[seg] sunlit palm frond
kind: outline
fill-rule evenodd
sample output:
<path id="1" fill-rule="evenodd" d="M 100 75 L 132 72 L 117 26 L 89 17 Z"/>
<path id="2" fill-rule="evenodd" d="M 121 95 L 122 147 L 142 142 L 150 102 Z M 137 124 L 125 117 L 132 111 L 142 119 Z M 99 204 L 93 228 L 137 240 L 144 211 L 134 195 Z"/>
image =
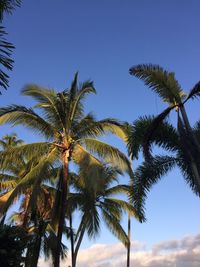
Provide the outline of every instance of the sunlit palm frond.
<path id="1" fill-rule="evenodd" d="M 35 99 L 37 103 L 34 108 L 38 108 L 43 110 L 42 111 L 44 117 L 48 122 L 50 124 L 58 130 L 62 130 L 65 126 L 66 113 L 64 109 L 63 105 L 61 105 L 61 102 L 64 97 L 62 93 L 58 93 L 53 89 L 49 89 L 33 84 L 29 84 L 24 87 L 22 91 L 22 94 L 26 96 L 30 96 Z"/>
<path id="2" fill-rule="evenodd" d="M 17 162 L 21 163 L 21 156 L 22 158 L 24 157 L 30 159 L 37 155 L 38 158 L 43 156 L 47 154 L 52 148 L 52 146 L 50 143 L 46 142 L 39 142 L 41 143 L 37 143 L 27 144 L 16 147 L 11 148 L 5 151 L 1 151 L 0 154 L 0 167 L 3 169 L 10 169 L 8 168 L 12 165 L 10 163 L 12 162 L 19 163 Z"/>
<path id="3" fill-rule="evenodd" d="M 130 176 L 131 175 L 132 177 L 132 171 L 130 162 L 124 154 L 116 148 L 105 143 L 101 141 L 95 139 L 91 139 L 87 138 L 89 139 L 84 139 L 84 145 L 85 145 L 87 150 L 91 151 L 92 153 L 96 153 L 100 158 L 104 160 L 108 163 L 110 163 L 115 167 L 119 168 L 120 170 L 128 172 Z"/>
<path id="4" fill-rule="evenodd" d="M 41 158 L 37 165 L 33 166 L 33 168 L 18 182 L 16 187 L 12 190 L 12 192 L 6 202 L 1 208 L 2 212 L 2 214 L 5 214 L 10 206 L 13 202 L 15 198 L 24 193 L 26 189 L 35 184 L 37 187 L 41 182 L 41 180 L 46 178 L 46 176 L 44 177 L 45 174 L 48 169 L 52 167 L 52 163 L 56 160 L 57 156 L 57 148 L 53 148 L 49 154 L 42 157 Z"/>
<path id="5" fill-rule="evenodd" d="M 118 184 L 118 185 L 110 187 L 111 188 L 106 189 L 105 193 L 107 197 L 108 196 L 112 196 L 111 195 L 123 193 L 128 195 L 130 190 L 130 189 L 129 185 L 122 184 Z"/>
<path id="6" fill-rule="evenodd" d="M 127 141 L 127 132 L 123 124 L 117 120 L 116 119 L 108 118 L 101 121 L 102 127 L 105 133 L 109 133 L 113 134 L 118 137 L 126 143 Z"/>
<path id="7" fill-rule="evenodd" d="M 96 93 L 96 91 L 95 89 L 92 81 L 87 81 L 81 84 L 80 85 L 78 91 L 76 91 L 76 95 L 75 95 L 73 100 L 69 101 L 71 102 L 70 117 L 70 122 L 72 122 L 74 120 L 80 119 L 83 113 L 82 114 L 83 110 L 82 101 L 86 95 L 92 93 Z"/>
<path id="8" fill-rule="evenodd" d="M 182 99 L 185 95 L 185 94 L 182 90 L 178 82 L 174 77 L 174 73 L 166 71 L 161 67 L 158 65 L 146 64 L 142 64 L 144 65 L 137 65 L 130 68 L 129 73 L 139 78 L 144 81 L 144 82 L 147 86 L 158 94 L 163 100 L 164 101 L 170 104 L 181 103 Z"/>
<path id="9" fill-rule="evenodd" d="M 11 126 L 22 125 L 34 131 L 44 135 L 48 138 L 52 138 L 57 131 L 56 130 L 56 129 L 41 117 L 30 108 L 27 108 L 23 106 L 16 105 L 12 105 L 4 108 L 0 108 L 0 124 L 2 124 L 9 123 L 13 125 Z"/>

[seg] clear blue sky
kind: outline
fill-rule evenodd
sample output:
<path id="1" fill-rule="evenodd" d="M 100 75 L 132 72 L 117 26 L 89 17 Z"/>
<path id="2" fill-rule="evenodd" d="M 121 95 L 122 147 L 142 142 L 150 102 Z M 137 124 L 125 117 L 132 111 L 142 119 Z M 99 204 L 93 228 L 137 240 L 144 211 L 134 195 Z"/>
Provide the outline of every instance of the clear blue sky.
<path id="1" fill-rule="evenodd" d="M 9 34 L 7 38 L 17 46 L 14 54 L 15 66 L 11 74 L 10 88 L 0 96 L 0 106 L 14 103 L 31 105 L 28 99 L 20 96 L 20 90 L 27 83 L 36 83 L 61 90 L 68 87 L 75 72 L 79 71 L 81 81 L 89 78 L 94 80 L 98 92 L 97 96 L 90 96 L 87 101 L 87 110 L 94 111 L 98 118 L 113 117 L 131 122 L 139 116 L 149 114 L 158 114 L 165 106 L 155 95 L 138 80 L 128 74 L 128 69 L 133 65 L 141 63 L 155 63 L 174 71 L 183 88 L 187 91 L 200 79 L 200 52 L 199 48 L 200 40 L 200 0 L 194 0 L 123 0 L 58 0 L 24 0 L 22 6 L 11 16 L 7 16 L 4 23 Z M 178 238 L 188 234 L 199 232 L 200 224 L 199 200 L 186 185 L 179 171 L 175 170 L 161 182 L 155 186 L 149 195 L 147 203 L 147 214 L 148 222 L 143 225 L 133 222 L 133 239 L 145 241 L 150 245 L 160 240 Z M 192 125 L 199 117 L 199 102 L 197 101 L 186 106 Z M 104 228 L 100 237 L 96 242 L 108 243 L 117 241 Z M 20 137 L 30 142 L 37 139 L 28 131 L 17 129 Z M 1 129 L 0 137 L 4 134 L 15 131 L 4 125 Z M 117 146 L 123 149 L 121 144 L 115 141 Z M 173 123 L 173 114 L 169 119 Z M 89 244 L 87 240 L 85 244 Z"/>

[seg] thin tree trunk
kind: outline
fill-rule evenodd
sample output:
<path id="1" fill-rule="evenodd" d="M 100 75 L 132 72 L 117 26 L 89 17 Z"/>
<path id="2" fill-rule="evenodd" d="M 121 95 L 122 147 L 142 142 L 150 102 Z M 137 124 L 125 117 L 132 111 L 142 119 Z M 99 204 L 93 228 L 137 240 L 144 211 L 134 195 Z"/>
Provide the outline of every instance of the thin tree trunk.
<path id="1" fill-rule="evenodd" d="M 55 267 L 59 267 L 60 265 L 60 255 L 61 249 L 62 237 L 64 225 L 65 217 L 66 205 L 67 201 L 68 183 L 68 175 L 69 169 L 68 171 L 69 165 L 69 152 L 67 149 L 63 154 L 63 177 L 62 194 L 62 198 L 60 216 L 58 224 L 57 238 L 57 242 L 55 251 L 54 266 Z"/>
<path id="2" fill-rule="evenodd" d="M 71 259 L 72 267 L 75 267 L 74 262 L 74 236 L 72 226 L 72 216 L 71 212 L 69 217 L 70 231 L 70 235 L 71 249 Z"/>
<path id="3" fill-rule="evenodd" d="M 85 232 L 85 227 L 83 226 L 80 232 L 79 239 L 78 237 L 78 242 L 77 242 L 74 254 L 74 261 L 72 267 L 76 267 L 76 262 L 79 249 Z"/>
<path id="4" fill-rule="evenodd" d="M 200 152 L 200 145 L 196 137 L 193 132 L 188 119 L 187 114 L 185 110 L 185 108 L 183 104 L 181 107 L 180 105 L 180 109 L 181 113 L 185 126 L 188 131 L 192 136 L 194 142 L 197 147 L 199 154 Z"/>
<path id="5" fill-rule="evenodd" d="M 131 217 L 129 212 L 128 217 L 128 238 L 129 242 L 127 248 L 127 267 L 130 267 L 130 253 L 131 239 Z"/>

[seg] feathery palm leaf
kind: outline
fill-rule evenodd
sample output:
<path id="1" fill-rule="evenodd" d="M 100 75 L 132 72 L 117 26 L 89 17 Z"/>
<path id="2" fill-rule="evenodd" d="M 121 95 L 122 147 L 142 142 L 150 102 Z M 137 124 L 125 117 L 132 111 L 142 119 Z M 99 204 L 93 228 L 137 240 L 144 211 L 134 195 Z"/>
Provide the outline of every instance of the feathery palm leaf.
<path id="1" fill-rule="evenodd" d="M 166 102 L 170 104 L 181 103 L 182 98 L 186 95 L 185 94 L 182 90 L 178 82 L 174 77 L 174 73 L 166 71 L 161 67 L 158 65 L 146 64 L 142 64 L 144 65 L 137 65 L 130 68 L 129 73 L 139 78 L 144 81 L 145 84 L 154 91 L 162 98 L 164 102 Z"/>

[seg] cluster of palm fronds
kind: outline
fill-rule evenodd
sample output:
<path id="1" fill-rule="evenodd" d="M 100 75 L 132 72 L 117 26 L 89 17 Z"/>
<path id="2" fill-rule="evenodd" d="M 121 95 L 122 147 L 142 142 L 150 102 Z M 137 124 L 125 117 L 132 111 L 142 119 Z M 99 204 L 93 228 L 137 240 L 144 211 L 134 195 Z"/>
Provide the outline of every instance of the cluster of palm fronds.
<path id="1" fill-rule="evenodd" d="M 174 73 L 169 72 L 157 65 L 150 65 L 141 65 L 135 66 L 130 69 L 130 74 L 142 79 L 146 85 L 160 96 L 163 101 L 168 103 L 169 107 L 156 117 L 148 116 L 140 118 L 133 123 L 129 136 L 128 147 L 132 158 L 137 158 L 140 151 L 142 148 L 145 160 L 143 164 L 136 170 L 134 184 L 134 196 L 135 208 L 143 210 L 144 208 L 144 201 L 150 188 L 154 184 L 175 166 L 179 167 L 185 179 L 195 194 L 200 195 L 200 134 L 199 121 L 192 129 L 184 106 L 188 100 L 196 98 L 200 96 L 200 81 L 195 85 L 188 94 L 185 93 L 176 79 Z M 177 114 L 177 126 L 176 128 L 165 120 L 173 109 Z M 168 153 L 165 155 L 152 155 L 152 145 L 157 145 L 165 150 Z"/>
<path id="2" fill-rule="evenodd" d="M 23 95 L 33 97 L 37 102 L 34 108 L 40 109 L 39 114 L 33 109 L 22 106 L 14 105 L 0 109 L 0 124 L 9 123 L 13 125 L 22 125 L 44 136 L 46 141 L 29 144 L 25 144 L 14 136 L 6 136 L 1 140 L 0 165 L 1 175 L 0 186 L 1 193 L 0 200 L 0 211 L 2 223 L 6 221 L 7 212 L 13 203 L 18 200 L 20 204 L 19 211 L 12 215 L 12 221 L 25 228 L 28 234 L 33 236 L 27 246 L 26 259 L 26 266 L 36 266 L 41 250 L 47 257 L 51 256 L 54 266 L 59 266 L 60 256 L 65 256 L 66 248 L 62 242 L 63 235 L 70 239 L 72 256 L 72 266 L 76 265 L 77 254 L 85 232 L 90 237 L 94 237 L 100 232 L 100 215 L 113 234 L 127 247 L 129 243 L 127 235 L 120 224 L 122 216 L 125 211 L 142 221 L 143 215 L 136 211 L 130 202 L 115 196 L 120 193 L 128 196 L 130 190 L 128 185 L 118 183 L 118 176 L 126 171 L 133 178 L 133 174 L 130 162 L 126 156 L 116 148 L 97 139 L 108 132 L 117 135 L 124 140 L 128 137 L 125 128 L 118 121 L 110 118 L 97 121 L 91 113 L 85 115 L 83 103 L 85 96 L 90 93 L 95 93 L 95 89 L 91 80 L 78 85 L 78 74 L 76 74 L 70 88 L 59 93 L 52 89 L 42 88 L 36 85 L 28 85 L 22 90 Z M 76 231 L 73 221 L 73 214 L 80 213 L 80 222 Z M 70 169 L 71 161 L 76 167 L 74 172 Z"/>
<path id="3" fill-rule="evenodd" d="M 26 266 L 36 266 L 40 253 L 52 258 L 54 267 L 60 267 L 60 258 L 66 256 L 67 249 L 62 240 L 64 235 L 70 242 L 72 267 L 76 266 L 77 255 L 85 233 L 90 237 L 94 237 L 99 233 L 101 217 L 112 233 L 128 248 L 130 254 L 130 238 L 121 226 L 121 220 L 123 212 L 128 212 L 129 216 L 134 216 L 140 221 L 145 221 L 145 200 L 152 185 L 175 166 L 179 167 L 185 179 L 194 192 L 200 197 L 200 121 L 193 129 L 190 125 L 184 105 L 187 101 L 200 95 L 200 83 L 196 84 L 189 94 L 183 92 L 173 73 L 167 72 L 158 66 L 150 65 L 141 65 L 131 68 L 130 73 L 140 78 L 164 100 L 170 106 L 156 117 L 148 116 L 136 120 L 133 124 L 123 123 L 113 119 L 96 120 L 91 113 L 85 115 L 83 101 L 87 94 L 96 93 L 93 82 L 87 81 L 78 85 L 78 74 L 76 74 L 70 88 L 59 93 L 52 89 L 42 88 L 34 84 L 28 85 L 22 90 L 22 95 L 33 97 L 37 104 L 32 108 L 16 105 L 0 108 L 0 124 L 10 123 L 12 126 L 21 125 L 43 136 L 45 141 L 29 144 L 25 144 L 14 135 L 4 137 L 0 142 L 0 214 L 2 223 L 7 221 L 7 211 L 16 200 L 20 205 L 19 210 L 11 216 L 10 220 L 26 230 L 30 238 L 27 244 L 26 253 Z M 144 161 L 133 173 L 130 161 L 119 149 L 101 141 L 99 138 L 107 133 L 111 133 L 121 138 L 127 146 L 129 156 L 133 159 L 137 159 L 141 149 L 144 155 Z M 167 122 L 166 118 L 174 108 L 177 113 L 177 128 Z M 130 178 L 130 184 L 118 184 L 118 176 L 126 172 Z M 166 150 L 167 155 L 154 155 L 152 149 L 154 144 Z M 129 201 L 119 197 L 118 193 L 129 197 Z M 74 216 L 79 214 L 79 223 L 74 223 Z M 129 266 L 129 257 L 126 265 Z"/>

